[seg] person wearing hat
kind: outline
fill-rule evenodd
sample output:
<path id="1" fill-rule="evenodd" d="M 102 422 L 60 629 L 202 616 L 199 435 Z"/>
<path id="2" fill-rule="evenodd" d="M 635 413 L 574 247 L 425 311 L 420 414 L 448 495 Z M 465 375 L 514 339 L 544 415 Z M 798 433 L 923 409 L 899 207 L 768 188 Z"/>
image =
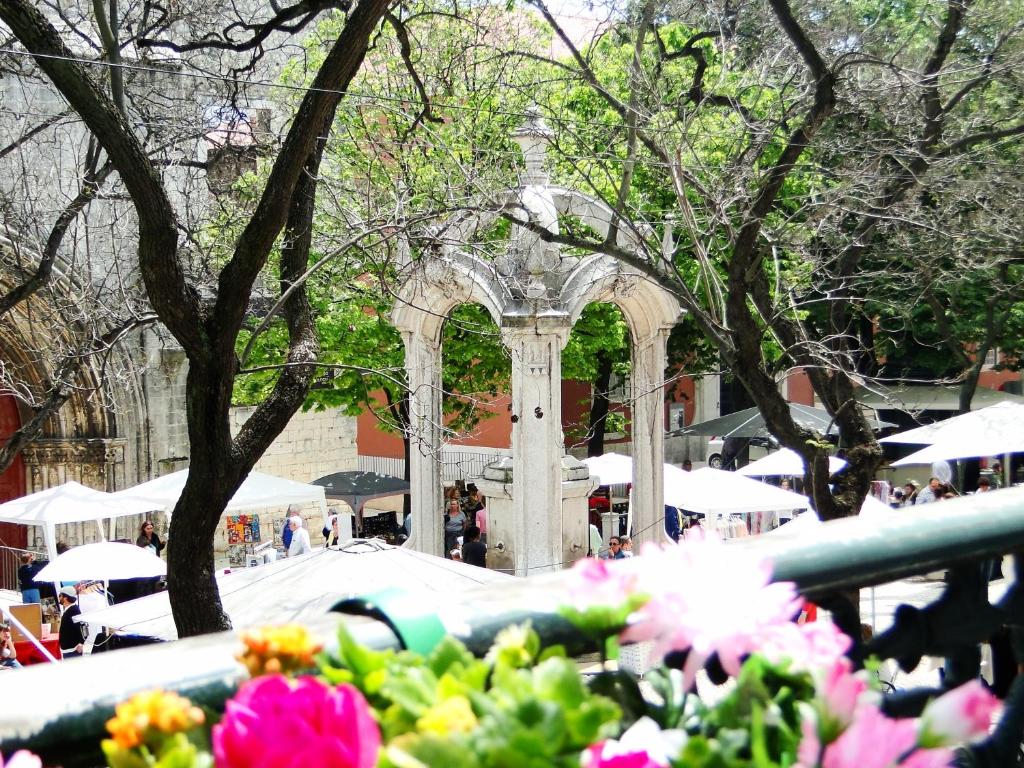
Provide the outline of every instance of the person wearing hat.
<path id="1" fill-rule="evenodd" d="M 63 659 L 82 656 L 86 636 L 85 627 L 81 624 L 75 622 L 74 618 L 82 613 L 77 601 L 77 594 L 74 587 L 67 586 L 61 588 L 58 594 L 58 601 L 63 611 L 61 618 L 58 637 Z"/>

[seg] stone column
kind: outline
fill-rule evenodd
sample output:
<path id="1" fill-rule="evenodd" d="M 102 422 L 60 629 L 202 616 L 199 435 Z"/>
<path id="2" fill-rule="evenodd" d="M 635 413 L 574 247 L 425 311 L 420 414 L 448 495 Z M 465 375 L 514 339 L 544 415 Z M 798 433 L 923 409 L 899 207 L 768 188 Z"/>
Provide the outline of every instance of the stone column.
<path id="1" fill-rule="evenodd" d="M 410 393 L 409 409 L 410 429 L 410 482 L 412 530 L 408 545 L 411 549 L 443 557 L 444 543 L 442 521 L 442 492 L 440 467 L 442 402 L 440 345 L 413 332 L 402 331 L 406 354 L 406 364 Z"/>
<path id="2" fill-rule="evenodd" d="M 668 329 L 658 329 L 652 336 L 639 340 L 633 351 L 632 397 L 632 433 L 634 480 L 632 488 L 632 522 L 635 539 L 634 549 L 638 549 L 640 544 L 647 541 L 661 542 L 660 529 L 664 514 L 664 375 Z"/>
<path id="3" fill-rule="evenodd" d="M 562 461 L 564 443 L 561 425 L 561 351 L 567 341 L 570 328 L 567 318 L 536 317 L 528 327 L 503 327 L 503 338 L 512 355 L 512 450 L 513 460 L 512 487 L 516 540 L 507 544 L 516 574 L 531 575 L 559 570 L 563 561 L 562 530 Z"/>

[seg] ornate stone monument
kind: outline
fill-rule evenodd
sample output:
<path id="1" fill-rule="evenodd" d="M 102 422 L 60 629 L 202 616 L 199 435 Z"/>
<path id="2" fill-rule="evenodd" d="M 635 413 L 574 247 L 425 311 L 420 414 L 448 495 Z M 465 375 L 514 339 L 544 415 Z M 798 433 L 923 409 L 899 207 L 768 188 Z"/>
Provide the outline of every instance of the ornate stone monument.
<path id="1" fill-rule="evenodd" d="M 459 304 L 477 302 L 485 307 L 498 325 L 512 359 L 512 465 L 493 468 L 479 485 L 489 501 L 489 562 L 520 575 L 555 569 L 587 554 L 587 496 L 597 483 L 587 478 L 584 465 L 565 455 L 561 421 L 561 354 L 572 327 L 588 303 L 604 300 L 619 306 L 631 333 L 633 371 L 630 390 L 634 467 L 633 502 L 634 528 L 640 541 L 655 539 L 663 512 L 664 397 L 663 380 L 667 335 L 681 310 L 673 297 L 639 272 L 605 253 L 579 257 L 566 254 L 543 233 L 559 234 L 559 216 L 573 216 L 606 238 L 615 216 L 605 203 L 588 195 L 551 184 L 545 168 L 546 148 L 553 135 L 535 113 L 513 135 L 525 158 L 520 184 L 494 213 L 463 216 L 438 233 L 439 248 L 410 265 L 391 318 L 404 337 L 410 391 L 412 531 L 410 546 L 439 556 L 443 551 L 440 451 L 441 430 L 441 330 L 448 313 Z M 492 221 L 503 215 L 513 222 L 506 250 L 490 260 L 479 257 L 468 246 L 488 215 Z M 640 242 L 620 227 L 616 233 L 617 248 L 640 250 Z"/>

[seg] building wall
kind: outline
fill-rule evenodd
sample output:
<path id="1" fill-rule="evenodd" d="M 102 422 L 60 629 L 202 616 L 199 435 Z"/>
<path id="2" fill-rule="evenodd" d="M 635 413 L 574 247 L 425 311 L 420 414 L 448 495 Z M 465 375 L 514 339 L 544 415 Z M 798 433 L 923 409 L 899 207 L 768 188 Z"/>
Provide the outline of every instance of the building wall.
<path id="1" fill-rule="evenodd" d="M 346 416 L 338 409 L 297 413 L 255 466 L 258 471 L 301 482 L 307 482 L 335 472 L 357 469 L 356 419 Z M 254 411 L 255 407 L 235 407 L 231 413 L 232 432 L 236 433 Z"/>

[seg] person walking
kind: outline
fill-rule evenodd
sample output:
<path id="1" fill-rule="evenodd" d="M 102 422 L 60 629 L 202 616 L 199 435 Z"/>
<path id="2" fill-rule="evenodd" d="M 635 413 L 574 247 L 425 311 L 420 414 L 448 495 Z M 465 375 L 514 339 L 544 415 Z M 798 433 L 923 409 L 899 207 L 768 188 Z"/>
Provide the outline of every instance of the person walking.
<path id="1" fill-rule="evenodd" d="M 311 544 L 308 531 L 303 526 L 303 519 L 298 515 L 294 515 L 289 518 L 289 528 L 292 534 L 288 552 L 288 557 L 293 557 L 312 552 Z"/>
<path id="2" fill-rule="evenodd" d="M 59 643 L 63 659 L 82 656 L 86 637 L 85 627 L 81 624 L 75 622 L 74 618 L 81 614 L 77 593 L 73 586 L 62 587 L 58 594 L 58 602 L 63 612 L 61 618 L 58 633 Z"/>
<path id="3" fill-rule="evenodd" d="M 471 525 L 466 528 L 464 536 L 464 541 L 461 554 L 463 562 L 472 565 L 484 568 L 486 567 L 486 554 L 487 546 L 480 542 L 480 531 L 478 527 Z"/>
<path id="4" fill-rule="evenodd" d="M 444 518 L 444 526 L 445 548 L 446 557 L 451 558 L 450 551 L 458 547 L 458 537 L 463 535 L 466 527 L 467 519 L 465 513 L 462 511 L 460 503 L 457 499 L 450 499 L 447 504 L 447 509 Z"/>

